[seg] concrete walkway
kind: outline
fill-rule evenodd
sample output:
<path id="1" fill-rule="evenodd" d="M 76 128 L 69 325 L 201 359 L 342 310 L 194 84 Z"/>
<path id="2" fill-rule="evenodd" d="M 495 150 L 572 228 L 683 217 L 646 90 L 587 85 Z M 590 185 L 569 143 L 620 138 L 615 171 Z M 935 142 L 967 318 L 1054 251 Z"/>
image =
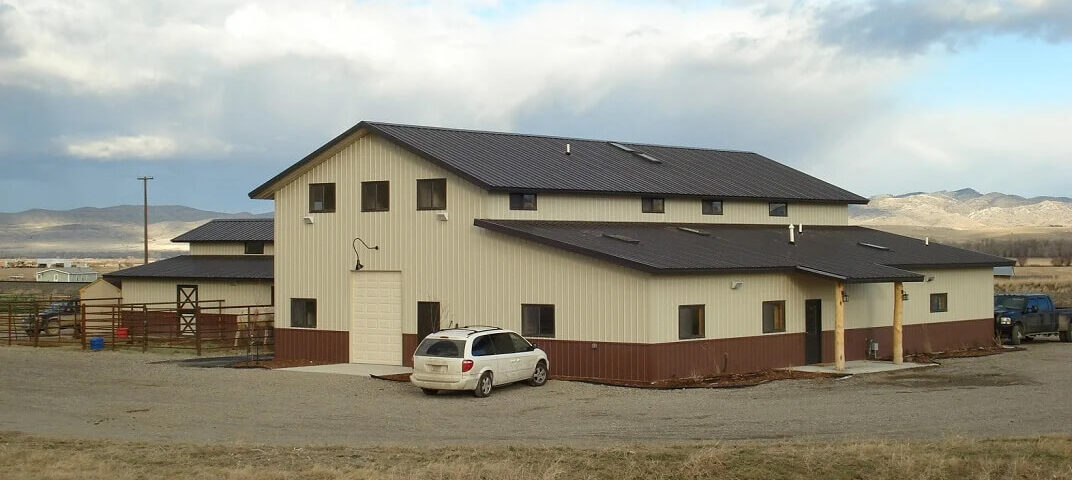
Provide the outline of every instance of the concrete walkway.
<path id="1" fill-rule="evenodd" d="M 412 368 L 401 366 L 349 363 L 336 364 L 296 367 L 276 369 L 279 371 L 298 372 L 327 373 L 349 375 L 363 376 L 380 375 L 388 375 L 412 373 Z"/>
<path id="2" fill-rule="evenodd" d="M 939 364 L 931 363 L 921 363 L 905 362 L 898 365 L 888 361 L 862 360 L 846 361 L 845 369 L 841 371 L 836 370 L 832 363 L 826 364 L 818 364 L 794 367 L 789 370 L 809 372 L 851 375 L 896 371 L 937 366 Z"/>

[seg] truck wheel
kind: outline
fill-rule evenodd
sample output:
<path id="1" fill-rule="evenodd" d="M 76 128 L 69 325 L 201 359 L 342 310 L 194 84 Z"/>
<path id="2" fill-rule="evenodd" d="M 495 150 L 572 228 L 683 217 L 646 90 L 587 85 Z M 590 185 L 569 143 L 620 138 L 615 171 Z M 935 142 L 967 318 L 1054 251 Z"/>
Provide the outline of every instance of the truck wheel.
<path id="1" fill-rule="evenodd" d="M 1020 345 L 1022 342 L 1024 337 L 1023 334 L 1023 328 L 1021 324 L 1017 324 L 1013 326 L 1010 335 L 1010 345 Z"/>
<path id="2" fill-rule="evenodd" d="M 1070 326 L 1070 329 L 1059 333 L 1059 337 L 1062 342 L 1072 342 L 1072 326 Z"/>
<path id="3" fill-rule="evenodd" d="M 45 329 L 45 333 L 50 336 L 59 335 L 61 327 L 60 324 L 59 319 L 54 318 L 47 321 Z"/>

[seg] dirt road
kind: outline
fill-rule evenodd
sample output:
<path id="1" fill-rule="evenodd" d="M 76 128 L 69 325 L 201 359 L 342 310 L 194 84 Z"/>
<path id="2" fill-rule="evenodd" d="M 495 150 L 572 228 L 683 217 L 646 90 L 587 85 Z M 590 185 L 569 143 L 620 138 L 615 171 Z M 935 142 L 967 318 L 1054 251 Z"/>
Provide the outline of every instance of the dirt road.
<path id="1" fill-rule="evenodd" d="M 953 435 L 982 437 L 1072 433 L 1072 345 L 1038 340 L 1023 351 L 988 357 L 946 360 L 941 367 L 844 379 L 782 381 L 745 389 L 654 391 L 555 381 L 540 389 L 521 385 L 497 389 L 490 398 L 478 399 L 464 394 L 427 397 L 407 384 L 349 376 L 246 369 L 206 369 L 147 363 L 164 357 L 128 352 L 86 352 L 56 348 L 0 347 L 0 429 L 48 436 L 151 441 L 340 445 L 481 443 L 595 446 L 650 442 L 684 442 L 694 440 L 775 439 L 932 438 Z"/>

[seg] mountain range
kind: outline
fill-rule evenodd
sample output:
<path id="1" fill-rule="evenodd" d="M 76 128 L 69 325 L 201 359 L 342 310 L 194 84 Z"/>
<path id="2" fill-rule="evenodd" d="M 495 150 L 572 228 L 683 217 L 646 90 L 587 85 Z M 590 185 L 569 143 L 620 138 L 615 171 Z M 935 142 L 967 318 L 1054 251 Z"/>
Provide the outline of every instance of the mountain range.
<path id="1" fill-rule="evenodd" d="M 69 210 L 50 210 L 36 209 L 13 213 L 0 213 L 0 258 L 31 257 L 123 257 L 140 255 L 143 248 L 143 207 L 139 205 L 122 205 L 103 208 L 86 207 Z M 229 213 L 201 210 L 179 205 L 165 205 L 148 207 L 150 253 L 156 257 L 168 257 L 184 252 L 187 248 L 187 244 L 171 243 L 171 239 L 213 218 L 240 218 L 271 217 L 273 213 L 255 214 L 247 212 Z"/>
<path id="2" fill-rule="evenodd" d="M 1057 232 L 1063 236 L 1072 226 L 1072 197 L 1024 197 L 993 192 L 984 194 L 967 188 L 953 191 L 915 192 L 898 195 L 879 195 L 871 197 L 869 205 L 850 205 L 850 223 L 869 226 L 915 236 L 942 234 L 942 238 L 954 239 L 973 238 L 985 232 L 986 236 L 1005 235 L 1019 232 L 1035 234 Z M 0 213 L 0 258 L 29 257 L 91 257 L 114 258 L 140 255 L 142 250 L 143 226 L 143 207 L 137 204 L 101 208 L 80 208 L 62 211 L 37 209 L 14 213 Z M 253 214 L 248 212 L 228 213 L 202 210 L 178 205 L 149 206 L 149 232 L 151 256 L 166 257 L 186 252 L 186 244 L 171 243 L 171 239 L 213 218 L 270 218 L 272 213 Z"/>
<path id="3" fill-rule="evenodd" d="M 963 230 L 1027 227 L 1072 227 L 1072 197 L 1034 197 L 1030 198 L 994 192 L 984 194 L 969 188 L 954 191 L 916 192 L 899 195 L 879 195 L 871 197 L 868 205 L 850 205 L 850 223 L 865 225 L 896 225 L 920 227 L 936 227 Z"/>

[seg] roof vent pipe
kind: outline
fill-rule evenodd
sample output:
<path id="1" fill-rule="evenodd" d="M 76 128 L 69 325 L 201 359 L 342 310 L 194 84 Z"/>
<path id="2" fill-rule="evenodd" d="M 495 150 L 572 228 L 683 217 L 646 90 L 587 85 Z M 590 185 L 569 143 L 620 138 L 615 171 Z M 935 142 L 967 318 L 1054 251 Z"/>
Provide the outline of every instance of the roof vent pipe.
<path id="1" fill-rule="evenodd" d="M 565 154 L 568 155 L 566 156 L 571 155 L 571 145 L 568 143 L 566 143 L 565 146 Z"/>
<path id="2" fill-rule="evenodd" d="M 790 223 L 788 227 L 789 231 L 789 243 L 791 244 L 795 244 L 795 236 L 794 225 Z"/>
<path id="3" fill-rule="evenodd" d="M 802 224 L 798 224 L 798 233 L 802 234 L 803 232 L 803 226 Z"/>
<path id="4" fill-rule="evenodd" d="M 929 236 L 928 236 L 926 237 L 925 238 L 925 246 L 929 246 Z"/>

